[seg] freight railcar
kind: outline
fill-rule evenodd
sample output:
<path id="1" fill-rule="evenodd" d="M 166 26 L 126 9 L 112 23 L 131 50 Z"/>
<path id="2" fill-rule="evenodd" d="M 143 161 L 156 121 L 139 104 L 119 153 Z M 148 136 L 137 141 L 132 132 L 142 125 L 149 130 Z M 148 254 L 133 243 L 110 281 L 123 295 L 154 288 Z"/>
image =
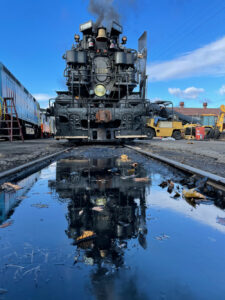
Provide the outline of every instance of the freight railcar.
<path id="1" fill-rule="evenodd" d="M 46 113 L 46 109 L 41 109 L 40 117 L 41 119 L 41 135 L 40 133 L 41 138 L 54 137 L 56 131 L 55 126 L 55 118 L 51 116 L 50 116 Z"/>
<path id="2" fill-rule="evenodd" d="M 71 50 L 66 51 L 63 57 L 66 61 L 66 68 L 64 74 L 67 79 L 68 91 L 59 91 L 54 104 L 50 109 L 50 113 L 55 115 L 57 132 L 56 139 L 64 138 L 79 141 L 112 141 L 139 138 L 148 138 L 149 130 L 146 126 L 146 118 L 149 112 L 148 108 L 149 104 L 145 96 L 146 84 L 146 65 L 147 49 L 146 45 L 147 35 L 146 31 L 139 39 L 138 44 L 138 50 L 132 49 L 125 47 L 127 39 L 124 35 L 120 41 L 120 36 L 122 33 L 122 26 L 113 21 L 111 28 L 107 28 L 95 24 L 90 21 L 79 26 L 83 36 L 82 41 L 77 33 L 75 36 L 75 43 Z"/>
<path id="3" fill-rule="evenodd" d="M 17 113 L 22 127 L 23 135 L 26 136 L 38 137 L 40 131 L 39 129 L 41 124 L 40 119 L 40 108 L 39 104 L 36 100 L 26 89 L 14 76 L 1 62 L 0 65 L 0 118 L 4 120 L 4 115 L 6 112 L 3 106 L 3 98 L 8 97 L 13 97 L 15 102 Z M 1 134 L 6 134 L 6 130 L 1 131 L 1 127 L 0 128 Z M 4 122 L 0 126 L 6 126 Z"/>

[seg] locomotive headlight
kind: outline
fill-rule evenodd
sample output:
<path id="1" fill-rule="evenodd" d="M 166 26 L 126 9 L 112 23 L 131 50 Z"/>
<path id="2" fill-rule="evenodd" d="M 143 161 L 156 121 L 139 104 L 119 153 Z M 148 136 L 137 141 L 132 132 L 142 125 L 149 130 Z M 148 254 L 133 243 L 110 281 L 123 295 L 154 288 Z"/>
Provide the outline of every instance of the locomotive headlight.
<path id="1" fill-rule="evenodd" d="M 96 96 L 101 97 L 105 95 L 106 93 L 106 88 L 102 85 L 99 84 L 98 86 L 97 84 L 94 90 L 94 91 L 96 95 Z"/>

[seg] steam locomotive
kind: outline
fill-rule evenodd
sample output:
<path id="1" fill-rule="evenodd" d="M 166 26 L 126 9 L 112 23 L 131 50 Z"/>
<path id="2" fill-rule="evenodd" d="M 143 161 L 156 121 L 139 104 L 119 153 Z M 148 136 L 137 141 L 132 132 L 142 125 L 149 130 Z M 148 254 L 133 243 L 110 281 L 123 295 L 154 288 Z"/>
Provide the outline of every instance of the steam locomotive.
<path id="1" fill-rule="evenodd" d="M 110 29 L 101 26 L 97 26 L 91 21 L 80 25 L 80 31 L 83 35 L 82 41 L 77 33 L 74 37 L 75 43 L 70 51 L 69 49 L 63 56 L 66 61 L 66 68 L 63 75 L 68 79 L 66 83 L 68 87 L 68 91 L 58 91 L 57 96 L 53 105 L 49 109 L 50 114 L 54 114 L 56 119 L 56 139 L 68 139 L 78 141 L 114 141 L 138 138 L 148 138 L 148 129 L 145 124 L 148 113 L 149 101 L 145 98 L 146 90 L 146 68 L 147 50 L 146 45 L 148 33 L 144 32 L 138 41 L 138 51 L 125 47 L 128 38 L 124 35 L 120 43 L 120 36 L 122 33 L 122 26 L 113 21 Z"/>

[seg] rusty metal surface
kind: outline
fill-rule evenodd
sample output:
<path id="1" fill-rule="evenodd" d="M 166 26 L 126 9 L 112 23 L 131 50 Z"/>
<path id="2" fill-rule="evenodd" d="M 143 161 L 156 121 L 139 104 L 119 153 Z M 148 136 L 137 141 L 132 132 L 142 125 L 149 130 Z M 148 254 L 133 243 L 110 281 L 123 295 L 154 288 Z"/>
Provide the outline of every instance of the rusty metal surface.
<path id="1" fill-rule="evenodd" d="M 110 111 L 108 110 L 99 110 L 96 114 L 96 123 L 107 123 L 111 121 L 112 120 L 112 116 Z"/>

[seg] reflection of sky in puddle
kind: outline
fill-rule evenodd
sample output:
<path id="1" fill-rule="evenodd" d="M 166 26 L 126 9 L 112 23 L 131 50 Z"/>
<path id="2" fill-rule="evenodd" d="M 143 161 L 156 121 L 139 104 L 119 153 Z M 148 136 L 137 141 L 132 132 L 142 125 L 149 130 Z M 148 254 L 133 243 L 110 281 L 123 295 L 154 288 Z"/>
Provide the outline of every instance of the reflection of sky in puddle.
<path id="1" fill-rule="evenodd" d="M 225 211 L 216 206 L 212 204 L 202 203 L 197 204 L 195 208 L 192 206 L 182 198 L 178 199 L 174 199 L 164 190 L 160 188 L 156 188 L 153 195 L 150 194 L 147 199 L 147 203 L 150 207 L 155 206 L 161 209 L 169 209 L 187 217 L 191 218 L 206 225 L 210 226 L 224 233 L 225 233 L 225 226 L 218 223 L 218 218 L 225 218 Z"/>
<path id="2" fill-rule="evenodd" d="M 150 176 L 150 182 L 135 183 L 131 176 L 130 166 L 125 164 L 121 167 L 115 160 L 81 159 L 68 159 L 54 164 L 18 183 L 25 188 L 15 193 L 0 194 L 0 201 L 3 221 L 10 217 L 14 222 L 11 226 L 0 230 L 0 288 L 5 288 L 9 291 L 4 295 L 5 299 L 92 299 L 222 299 L 225 291 L 225 269 L 223 264 L 225 247 L 224 240 L 225 226 L 217 223 L 217 216 L 225 218 L 225 211 L 211 204 L 199 204 L 194 208 L 183 199 L 172 199 L 170 194 L 157 185 L 167 178 L 175 180 L 173 170 L 143 157 L 134 155 L 133 160 L 144 164 L 148 174 L 142 167 L 136 171 L 136 178 Z M 96 238 L 80 245 L 76 245 L 76 239 L 85 230 L 92 230 L 97 234 Z M 106 200 L 107 203 L 102 212 L 93 211 L 92 208 Z M 33 204 L 46 204 L 46 208 L 36 208 Z"/>
<path id="3" fill-rule="evenodd" d="M 56 162 L 52 163 L 47 169 L 43 169 L 41 173 L 40 179 L 43 179 L 48 180 L 53 179 L 51 180 L 55 179 Z"/>

